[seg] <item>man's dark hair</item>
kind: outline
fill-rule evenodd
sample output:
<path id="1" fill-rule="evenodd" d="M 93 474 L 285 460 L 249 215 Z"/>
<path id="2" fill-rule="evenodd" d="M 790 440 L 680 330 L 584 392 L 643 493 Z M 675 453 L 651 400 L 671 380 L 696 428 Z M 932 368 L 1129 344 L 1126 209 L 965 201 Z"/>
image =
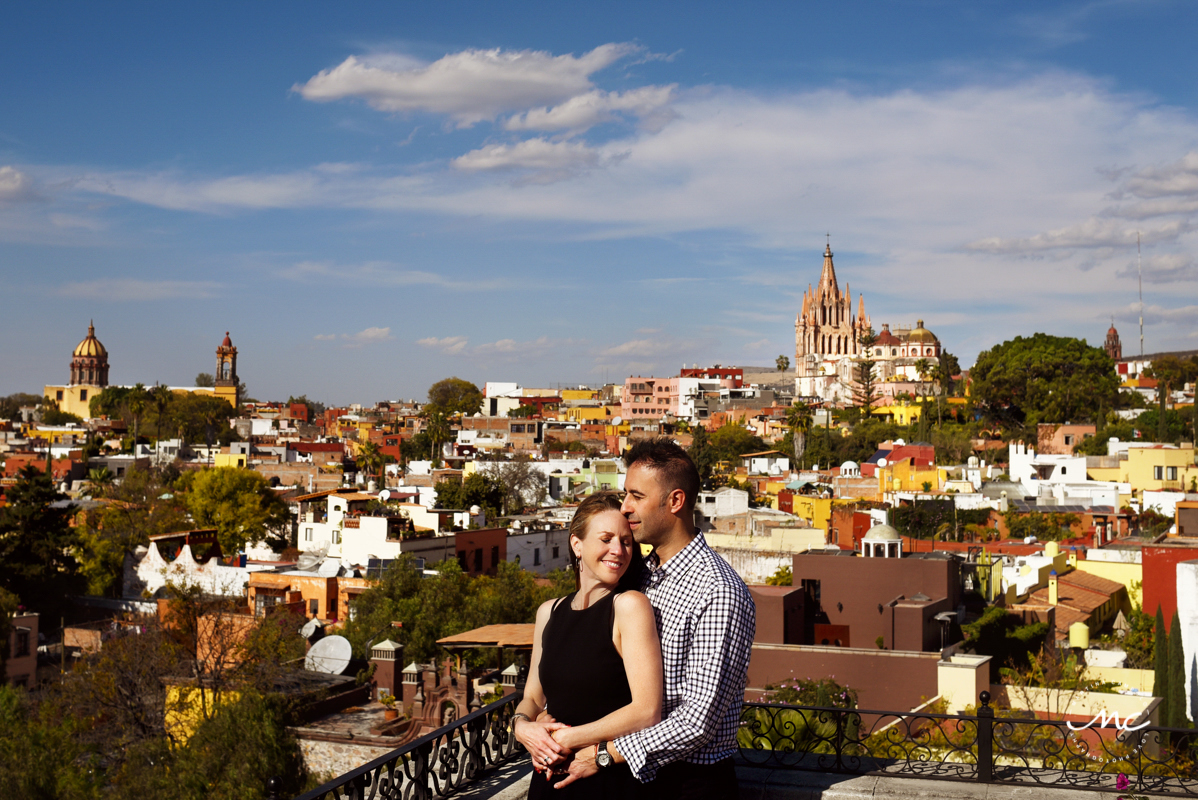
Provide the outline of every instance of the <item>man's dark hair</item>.
<path id="1" fill-rule="evenodd" d="M 679 489 L 683 491 L 685 496 L 685 507 L 692 513 L 700 487 L 700 479 L 698 471 L 693 461 L 684 449 L 671 439 L 663 437 L 640 440 L 624 452 L 623 460 L 628 469 L 638 463 L 653 471 L 667 492 Z"/>

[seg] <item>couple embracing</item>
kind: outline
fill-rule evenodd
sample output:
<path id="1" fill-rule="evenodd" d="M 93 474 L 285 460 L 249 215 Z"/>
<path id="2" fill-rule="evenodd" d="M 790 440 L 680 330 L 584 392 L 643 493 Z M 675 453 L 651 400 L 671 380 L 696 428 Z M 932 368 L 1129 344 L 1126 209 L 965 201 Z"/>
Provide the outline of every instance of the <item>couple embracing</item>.
<path id="1" fill-rule="evenodd" d="M 627 469 L 624 500 L 611 491 L 590 496 L 579 506 L 571 524 L 569 542 L 580 585 L 574 594 L 543 604 L 537 613 L 531 664 L 525 694 L 513 717 L 513 733 L 529 752 L 535 769 L 529 798 L 616 798 L 638 796 L 669 798 L 735 798 L 738 791 L 732 761 L 755 623 L 754 605 L 745 584 L 694 528 L 694 506 L 699 488 L 699 474 L 685 450 L 666 438 L 640 442 L 624 454 Z M 643 560 L 639 544 L 652 546 L 653 553 Z"/>

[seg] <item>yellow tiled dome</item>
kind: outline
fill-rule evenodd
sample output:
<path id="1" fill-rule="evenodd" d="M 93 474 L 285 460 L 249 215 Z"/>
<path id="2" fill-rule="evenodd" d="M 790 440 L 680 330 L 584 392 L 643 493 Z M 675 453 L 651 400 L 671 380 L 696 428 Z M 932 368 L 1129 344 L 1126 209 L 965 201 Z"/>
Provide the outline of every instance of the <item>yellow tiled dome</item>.
<path id="1" fill-rule="evenodd" d="M 73 353 L 74 357 L 103 357 L 108 355 L 106 349 L 103 345 L 95 336 L 94 329 L 94 324 L 89 324 L 88 336 L 78 344 Z"/>
<path id="2" fill-rule="evenodd" d="M 918 320 L 916 328 L 912 329 L 908 337 L 908 342 L 913 342 L 933 344 L 938 341 L 934 334 L 923 326 L 923 320 Z"/>

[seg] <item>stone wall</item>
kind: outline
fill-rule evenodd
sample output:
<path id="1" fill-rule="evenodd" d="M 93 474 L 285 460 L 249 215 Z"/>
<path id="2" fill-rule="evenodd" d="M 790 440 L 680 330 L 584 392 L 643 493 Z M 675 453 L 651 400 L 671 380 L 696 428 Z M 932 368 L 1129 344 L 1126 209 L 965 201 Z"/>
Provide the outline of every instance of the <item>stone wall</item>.
<path id="1" fill-rule="evenodd" d="M 372 745 L 348 740 L 333 740 L 306 738 L 300 737 L 299 742 L 305 765 L 309 773 L 327 779 L 342 775 L 390 752 L 397 747 L 394 743 Z"/>

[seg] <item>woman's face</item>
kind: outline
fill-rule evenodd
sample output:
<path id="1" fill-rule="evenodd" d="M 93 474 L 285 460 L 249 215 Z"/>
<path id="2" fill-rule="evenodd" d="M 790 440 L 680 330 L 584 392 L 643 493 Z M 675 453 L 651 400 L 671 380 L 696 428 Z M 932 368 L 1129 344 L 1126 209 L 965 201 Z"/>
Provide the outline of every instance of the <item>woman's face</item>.
<path id="1" fill-rule="evenodd" d="M 571 538 L 571 546 L 579 561 L 580 577 L 589 576 L 602 584 L 614 586 L 628 568 L 632 557 L 632 548 L 636 546 L 628 522 L 618 510 L 607 510 L 593 517 L 587 524 L 585 539 Z"/>

